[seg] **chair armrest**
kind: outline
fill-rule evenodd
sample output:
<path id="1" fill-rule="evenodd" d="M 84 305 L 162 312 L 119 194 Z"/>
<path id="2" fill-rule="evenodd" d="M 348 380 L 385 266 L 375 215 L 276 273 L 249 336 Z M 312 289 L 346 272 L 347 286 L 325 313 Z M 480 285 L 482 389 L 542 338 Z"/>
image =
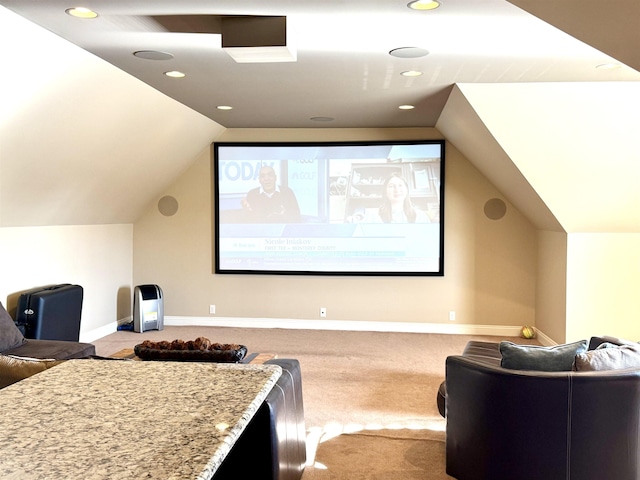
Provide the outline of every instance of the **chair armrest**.
<path id="1" fill-rule="evenodd" d="M 566 464 L 567 452 L 568 398 L 570 385 L 567 372 L 542 375 L 537 372 L 509 370 L 464 356 L 453 356 L 446 359 L 447 410 L 446 451 L 447 474 L 460 479 L 498 479 L 539 480 L 543 478 L 565 478 L 564 471 L 559 475 L 558 465 L 562 471 Z"/>

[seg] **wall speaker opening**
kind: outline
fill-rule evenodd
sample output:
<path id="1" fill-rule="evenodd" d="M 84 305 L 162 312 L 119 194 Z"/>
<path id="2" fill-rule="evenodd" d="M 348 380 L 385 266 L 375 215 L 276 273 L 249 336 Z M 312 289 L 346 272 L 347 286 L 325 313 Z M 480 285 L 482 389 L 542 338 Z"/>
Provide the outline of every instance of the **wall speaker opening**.
<path id="1" fill-rule="evenodd" d="M 504 217 L 506 213 L 507 208 L 505 203 L 502 199 L 494 198 L 487 201 L 484 206 L 484 212 L 487 218 L 494 220 L 498 220 Z"/>
<path id="2" fill-rule="evenodd" d="M 174 197 L 170 196 L 163 196 L 158 202 L 158 209 L 161 214 L 165 216 L 172 216 L 176 214 L 178 210 L 178 201 Z"/>

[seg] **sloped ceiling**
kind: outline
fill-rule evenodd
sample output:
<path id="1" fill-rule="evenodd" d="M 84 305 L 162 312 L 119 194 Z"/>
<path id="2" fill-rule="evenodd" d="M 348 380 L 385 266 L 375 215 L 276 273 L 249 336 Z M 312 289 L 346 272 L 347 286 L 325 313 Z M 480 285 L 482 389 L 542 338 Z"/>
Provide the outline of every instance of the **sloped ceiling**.
<path id="1" fill-rule="evenodd" d="M 475 159 L 471 162 L 497 187 L 506 198 L 539 228 L 554 231 L 561 231 L 562 227 L 547 206 L 514 164 L 483 121 L 475 107 L 465 96 L 460 87 L 455 86 L 440 116 L 436 126 L 445 136 L 451 142 L 469 159 Z"/>
<path id="2" fill-rule="evenodd" d="M 462 84 L 456 86 L 436 126 L 450 140 L 521 210 L 540 228 L 555 231 L 558 224 L 566 232 L 596 233 L 600 232 L 621 233 L 640 232 L 640 139 L 637 133 L 640 107 L 640 84 L 635 82 L 622 83 L 596 83 L 478 84 Z"/>
<path id="3" fill-rule="evenodd" d="M 17 226 L 132 223 L 225 127 L 159 92 L 101 59 L 0 6 L 0 53 L 12 72 L 0 80 L 0 227 Z M 640 205 L 636 185 L 640 179 L 638 170 L 637 115 L 640 99 L 639 82 L 457 84 L 435 126 L 506 195 L 540 229 L 574 231 L 640 231 Z M 568 32 L 585 28 L 551 3 L 519 0 L 512 2 L 541 16 L 557 17 L 556 25 Z M 600 39 L 609 54 L 638 68 L 627 48 L 615 50 L 622 38 L 617 34 L 615 22 L 607 22 Z M 598 19 L 589 13 L 589 25 L 594 26 Z M 629 0 L 616 0 L 615 5 L 626 5 Z M 566 0 L 576 9 L 575 0 Z"/>
<path id="4" fill-rule="evenodd" d="M 3 75 L 0 83 L 0 227 L 21 226 L 133 223 L 152 199 L 166 188 L 224 128 L 82 49 L 0 7 L 0 48 L 4 66 L 11 66 L 11 75 Z"/>
<path id="5" fill-rule="evenodd" d="M 408 8 L 405 0 L 327 0 L 312 2 L 284 0 L 135 0 L 92 0 L 89 5 L 98 15 L 92 19 L 76 19 L 64 13 L 69 6 L 68 0 L 0 0 L 0 4 L 114 65 L 227 128 L 374 128 L 433 127 L 454 83 L 566 82 L 639 81 L 640 73 L 626 66 L 603 71 L 595 66 L 615 61 L 584 37 L 579 40 L 554 27 L 554 14 L 546 22 L 505 0 L 446 0 L 434 11 L 416 11 Z M 297 62 L 280 63 L 235 63 L 222 47 L 220 18 L 253 16 L 286 17 L 292 46 L 297 52 Z M 583 11 L 596 8 L 605 16 L 626 9 L 631 0 L 610 0 L 603 12 L 599 0 L 581 0 L 579 5 L 569 0 L 529 0 L 552 5 L 559 18 L 576 17 L 584 21 Z M 133 52 L 155 50 L 164 60 L 141 59 Z M 163 72 L 178 70 L 186 75 L 180 79 L 168 79 Z M 603 22 L 590 24 L 584 30 L 596 32 Z M 423 72 L 417 76 L 403 76 L 406 71 Z M 636 49 L 629 42 L 621 53 Z M 419 47 L 420 51 L 403 51 L 403 47 Z M 416 108 L 398 110 L 407 103 Z M 234 108 L 220 110 L 221 105 Z"/>
<path id="6" fill-rule="evenodd" d="M 548 23 L 623 63 L 635 69 L 640 71 L 640 49 L 636 47 L 640 44 L 640 30 L 639 26 L 640 12 L 640 2 L 633 0 L 608 0 L 604 2 L 597 0 L 508 0 L 513 4 Z"/>

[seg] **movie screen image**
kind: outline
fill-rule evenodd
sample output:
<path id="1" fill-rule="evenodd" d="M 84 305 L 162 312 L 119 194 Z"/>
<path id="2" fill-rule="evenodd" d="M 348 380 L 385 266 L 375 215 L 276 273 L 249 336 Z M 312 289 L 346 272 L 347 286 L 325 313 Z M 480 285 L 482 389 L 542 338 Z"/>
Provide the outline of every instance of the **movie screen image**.
<path id="1" fill-rule="evenodd" d="M 444 218 L 444 141 L 425 141 L 310 143 L 214 143 L 215 231 L 215 273 L 268 274 L 411 275 L 443 276 Z"/>

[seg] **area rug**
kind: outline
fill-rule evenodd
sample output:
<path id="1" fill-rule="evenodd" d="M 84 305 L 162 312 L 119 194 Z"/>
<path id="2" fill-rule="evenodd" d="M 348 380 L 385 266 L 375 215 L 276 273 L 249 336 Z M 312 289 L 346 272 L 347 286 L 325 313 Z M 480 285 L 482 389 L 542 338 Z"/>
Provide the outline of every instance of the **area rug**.
<path id="1" fill-rule="evenodd" d="M 366 430 L 354 433 L 344 434 L 328 439 L 322 440 L 317 449 L 314 465 L 307 466 L 301 480 L 448 480 L 452 479 L 443 470 L 445 450 L 444 433 L 425 430 L 396 430 L 384 429 L 382 430 Z"/>

